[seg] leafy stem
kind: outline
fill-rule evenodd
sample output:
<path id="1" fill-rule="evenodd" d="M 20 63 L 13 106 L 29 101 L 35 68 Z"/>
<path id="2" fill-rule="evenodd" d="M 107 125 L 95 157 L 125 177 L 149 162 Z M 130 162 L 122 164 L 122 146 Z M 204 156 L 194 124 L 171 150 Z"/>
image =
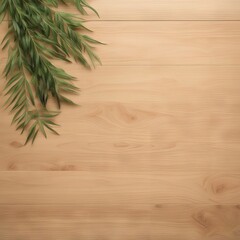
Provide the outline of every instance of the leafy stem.
<path id="1" fill-rule="evenodd" d="M 62 102 L 74 104 L 71 100 L 64 96 L 65 92 L 77 94 L 78 88 L 73 85 L 74 78 L 63 70 L 53 65 L 50 60 L 55 59 L 71 62 L 69 58 L 72 57 L 78 62 L 87 68 L 96 63 L 101 63 L 99 58 L 95 53 L 92 45 L 101 43 L 80 32 L 87 29 L 83 26 L 82 21 L 71 14 L 57 12 L 50 7 L 58 7 L 59 3 L 72 4 L 79 10 L 81 14 L 86 14 L 85 7 L 97 13 L 85 0 L 35 0 L 31 1 L 23 0 L 0 0 L 0 20 L 4 19 L 6 15 L 10 16 L 8 31 L 3 40 L 3 49 L 9 47 L 9 53 L 7 63 L 4 70 L 7 81 L 5 89 L 8 98 L 5 104 L 9 107 L 14 114 L 12 122 L 23 132 L 27 129 L 28 135 L 25 143 L 32 141 L 33 143 L 40 131 L 47 138 L 46 129 L 58 134 L 52 127 L 56 125 L 52 119 L 57 116 L 59 112 L 48 110 L 47 105 L 50 97 L 56 100 L 59 109 Z"/>

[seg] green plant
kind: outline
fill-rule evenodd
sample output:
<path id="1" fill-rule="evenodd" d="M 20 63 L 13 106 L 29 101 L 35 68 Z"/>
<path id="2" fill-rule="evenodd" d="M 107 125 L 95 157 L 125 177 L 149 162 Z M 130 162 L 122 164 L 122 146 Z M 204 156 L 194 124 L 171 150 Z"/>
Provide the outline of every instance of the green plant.
<path id="1" fill-rule="evenodd" d="M 3 49 L 8 48 L 8 59 L 4 71 L 6 79 L 5 91 L 8 96 L 5 106 L 12 108 L 10 111 L 14 113 L 12 123 L 16 123 L 16 128 L 22 132 L 28 131 L 26 142 L 34 141 L 40 131 L 47 138 L 46 129 L 56 134 L 58 133 L 52 128 L 56 125 L 52 119 L 59 114 L 59 111 L 52 111 L 47 108 L 47 104 L 50 97 L 56 101 L 58 108 L 60 108 L 62 102 L 70 104 L 75 104 L 63 94 L 65 93 L 75 93 L 79 90 L 73 83 L 74 78 L 63 70 L 55 66 L 51 61 L 53 59 L 60 59 L 67 62 L 71 62 L 70 57 L 88 69 L 96 63 L 101 63 L 99 58 L 94 52 L 93 45 L 101 43 L 82 33 L 89 30 L 83 24 L 83 20 L 72 14 L 57 11 L 58 4 L 72 4 L 79 10 L 81 14 L 86 14 L 87 9 L 92 10 L 98 15 L 96 11 L 84 0 L 0 0 L 0 23 L 8 17 L 8 30 L 2 42 Z"/>

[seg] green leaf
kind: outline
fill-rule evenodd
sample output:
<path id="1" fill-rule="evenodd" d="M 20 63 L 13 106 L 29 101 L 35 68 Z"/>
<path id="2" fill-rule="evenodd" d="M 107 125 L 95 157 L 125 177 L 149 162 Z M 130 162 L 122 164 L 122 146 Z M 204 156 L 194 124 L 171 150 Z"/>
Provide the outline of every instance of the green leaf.
<path id="1" fill-rule="evenodd" d="M 101 63 L 99 58 L 94 51 L 93 45 L 102 43 L 86 35 L 86 31 L 92 31 L 84 26 L 84 20 L 70 13 L 59 12 L 55 10 L 60 4 L 70 4 L 74 6 L 83 14 L 87 14 L 88 9 L 98 14 L 96 10 L 90 6 L 86 0 L 38 0 L 34 1 L 10 0 L 0 0 L 0 22 L 8 15 L 11 20 L 8 23 L 8 29 L 1 43 L 3 50 L 8 48 L 8 57 L 6 65 L 3 72 L 6 78 L 6 82 L 4 90 L 8 97 L 4 105 L 8 107 L 13 114 L 12 123 L 15 123 L 17 130 L 27 131 L 27 135 L 26 144 L 30 141 L 34 142 L 40 131 L 47 138 L 46 129 L 56 134 L 58 134 L 52 127 L 57 125 L 53 120 L 60 112 L 48 110 L 48 100 L 54 97 L 60 109 L 62 102 L 76 105 L 73 101 L 66 97 L 64 93 L 76 94 L 79 90 L 72 82 L 75 78 L 53 64 L 52 60 L 55 59 L 70 63 L 72 59 L 86 68 L 91 68 L 96 62 Z"/>
<path id="2" fill-rule="evenodd" d="M 25 145 L 32 139 L 33 139 L 34 136 L 37 136 L 35 135 L 36 131 L 36 127 L 37 123 L 35 122 L 31 127 L 28 133 L 27 139 L 26 140 Z"/>

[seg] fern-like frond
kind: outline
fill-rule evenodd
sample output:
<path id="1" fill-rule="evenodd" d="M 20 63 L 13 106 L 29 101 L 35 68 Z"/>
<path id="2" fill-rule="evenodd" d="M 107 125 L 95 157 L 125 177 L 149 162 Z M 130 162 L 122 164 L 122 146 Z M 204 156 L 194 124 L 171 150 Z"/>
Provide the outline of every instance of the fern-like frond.
<path id="1" fill-rule="evenodd" d="M 47 105 L 50 95 L 56 100 L 59 108 L 63 102 L 75 104 L 63 94 L 67 92 L 74 94 L 78 92 L 78 89 L 73 83 L 74 78 L 63 70 L 53 65 L 50 59 L 60 59 L 67 62 L 71 62 L 71 57 L 84 66 L 84 67 L 89 68 L 96 63 L 101 63 L 99 58 L 94 52 L 93 45 L 101 43 L 80 32 L 89 30 L 85 27 L 82 20 L 71 14 L 59 12 L 55 11 L 52 7 L 58 7 L 59 3 L 70 4 L 74 4 L 82 14 L 86 14 L 86 8 L 90 9 L 96 12 L 85 0 L 35 0 L 31 1 L 23 0 L 2 0 L 0 7 L 0 19 L 4 19 L 7 13 L 10 19 L 7 32 L 2 42 L 3 48 L 9 48 L 8 60 L 4 70 L 7 81 L 5 89 L 8 96 L 6 104 L 14 114 L 13 121 L 22 132 L 28 130 L 28 136 L 26 142 L 34 141 L 40 131 L 46 137 L 46 128 L 55 133 L 57 132 L 52 128 L 55 124 L 53 118 L 59 113 L 47 110 Z M 34 103 L 40 101 L 40 106 Z"/>

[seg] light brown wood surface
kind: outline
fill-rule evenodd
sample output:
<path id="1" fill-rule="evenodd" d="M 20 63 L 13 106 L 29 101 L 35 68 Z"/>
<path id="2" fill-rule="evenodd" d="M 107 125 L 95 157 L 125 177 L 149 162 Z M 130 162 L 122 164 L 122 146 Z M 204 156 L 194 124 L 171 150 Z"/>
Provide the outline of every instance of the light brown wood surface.
<path id="1" fill-rule="evenodd" d="M 80 95 L 71 98 L 82 106 L 76 107 L 63 106 L 62 113 L 58 118 L 60 136 L 49 135 L 48 139 L 38 138 L 33 146 L 23 146 L 25 137 L 15 131 L 14 126 L 10 126 L 12 116 L 1 107 L 0 117 L 0 240 L 141 240 L 240 240 L 240 234 L 240 21 L 240 0 L 148 0 L 125 0 L 114 2 L 103 0 L 93 0 L 89 2 L 100 12 L 101 19 L 97 19 L 93 14 L 88 15 L 86 25 L 95 31 L 91 35 L 108 45 L 96 47 L 104 65 L 92 71 L 83 70 L 78 64 L 67 65 L 60 62 L 55 63 L 78 78 L 76 85 L 82 89 Z M 4 103 L 4 78 L 0 83 L 0 105 Z M 3 22 L 0 27 L 0 39 L 4 36 L 8 22 Z M 7 52 L 0 55 L 0 71 L 5 65 Z M 64 7 L 61 10 L 77 13 L 73 8 Z"/>
<path id="2" fill-rule="evenodd" d="M 95 9 L 97 9 L 100 15 L 100 19 L 92 12 L 88 10 L 89 16 L 87 19 L 92 20 L 136 20 L 206 20 L 240 20 L 240 4 L 239 0 L 150 0 L 146 1 L 142 0 L 127 0 L 115 1 L 112 3 L 108 0 L 88 0 Z M 71 6 L 65 7 L 61 7 L 61 11 L 68 11 L 75 14 L 79 14 L 77 10 Z"/>
<path id="3" fill-rule="evenodd" d="M 165 22 L 159 21 L 132 21 L 116 22 L 109 21 L 105 22 L 92 22 L 86 23 L 86 26 L 95 31 L 91 36 L 108 45 L 106 46 L 97 46 L 98 53 L 101 57 L 102 62 L 104 66 L 131 66 L 176 65 L 233 65 L 240 64 L 240 21 L 179 21 L 169 21 Z M 7 27 L 7 21 L 1 27 L 0 38 L 2 38 Z M 7 58 L 7 50 L 2 54 L 2 58 Z"/>

